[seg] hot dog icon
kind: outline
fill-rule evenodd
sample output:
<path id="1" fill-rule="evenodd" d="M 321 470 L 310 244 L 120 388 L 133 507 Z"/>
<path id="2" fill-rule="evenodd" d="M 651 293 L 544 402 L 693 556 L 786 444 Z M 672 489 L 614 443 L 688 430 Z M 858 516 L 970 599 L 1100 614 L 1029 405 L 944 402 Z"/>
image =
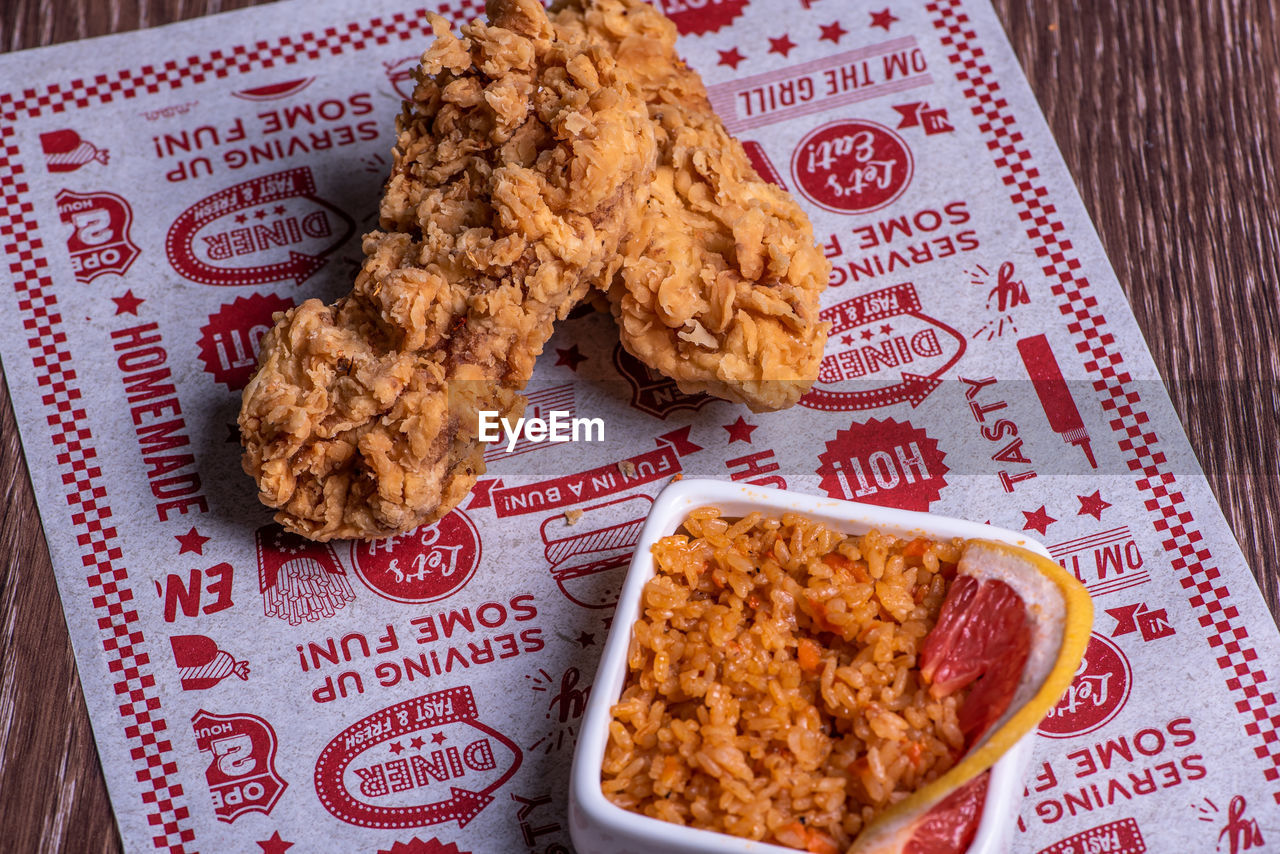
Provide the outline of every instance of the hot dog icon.
<path id="1" fill-rule="evenodd" d="M 589 608 L 607 608 L 616 605 L 622 581 L 639 537 L 640 530 L 653 502 L 649 495 L 637 494 L 614 499 L 547 518 L 541 525 L 541 535 L 545 546 L 544 551 L 552 576 L 565 596 L 576 604 Z"/>

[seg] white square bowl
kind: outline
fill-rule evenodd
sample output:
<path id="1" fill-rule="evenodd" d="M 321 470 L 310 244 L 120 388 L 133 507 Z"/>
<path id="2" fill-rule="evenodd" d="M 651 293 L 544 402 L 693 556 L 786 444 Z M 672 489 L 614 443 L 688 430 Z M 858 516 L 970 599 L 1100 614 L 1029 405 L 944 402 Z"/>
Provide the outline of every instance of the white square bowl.
<path id="1" fill-rule="evenodd" d="M 571 837 L 579 854 L 796 854 L 793 849 L 707 830 L 688 828 L 625 810 L 605 799 L 601 787 L 601 772 L 612 708 L 620 696 L 626 676 L 628 650 L 633 623 L 640 616 L 643 587 L 656 574 L 650 548 L 658 539 L 673 534 L 695 508 L 714 505 L 731 518 L 757 511 L 774 516 L 793 511 L 849 534 L 861 534 L 873 529 L 904 538 L 923 536 L 942 540 L 956 538 L 994 540 L 1051 557 L 1044 546 L 1018 533 L 982 524 L 936 515 L 895 509 L 717 480 L 691 479 L 671 483 L 656 500 L 642 530 L 620 597 L 581 725 L 571 773 L 569 810 Z M 1006 850 L 1031 753 L 1030 732 L 993 765 L 981 825 L 966 854 L 997 854 Z"/>

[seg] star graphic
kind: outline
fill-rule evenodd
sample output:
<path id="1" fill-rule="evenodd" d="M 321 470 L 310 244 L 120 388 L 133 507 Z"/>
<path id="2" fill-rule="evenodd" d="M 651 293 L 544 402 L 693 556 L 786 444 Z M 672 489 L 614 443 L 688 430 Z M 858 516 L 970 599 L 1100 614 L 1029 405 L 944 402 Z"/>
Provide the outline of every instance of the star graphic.
<path id="1" fill-rule="evenodd" d="M 442 732 L 438 731 L 432 735 L 431 739 L 433 743 L 438 745 L 444 743 L 446 740 L 446 736 Z"/>
<path id="2" fill-rule="evenodd" d="M 883 324 L 880 328 L 880 332 L 886 335 L 891 334 L 893 330 L 891 325 L 887 324 Z"/>
<path id="3" fill-rule="evenodd" d="M 234 217 L 236 224 L 243 224 L 247 222 L 247 215 L 243 213 L 239 213 Z"/>
<path id="4" fill-rule="evenodd" d="M 860 334 L 863 339 L 869 341 L 874 337 L 874 333 L 869 328 L 863 330 Z"/>
<path id="5" fill-rule="evenodd" d="M 871 12 L 871 26 L 883 28 L 887 32 L 892 24 L 900 19 L 894 16 L 888 8 L 878 12 Z"/>
<path id="6" fill-rule="evenodd" d="M 759 426 L 750 424 L 740 415 L 737 420 L 731 425 L 722 425 L 722 427 L 728 431 L 730 436 L 729 443 L 731 444 L 738 441 L 743 441 L 748 443 L 752 443 L 751 434 Z"/>
<path id="7" fill-rule="evenodd" d="M 566 349 L 557 348 L 556 350 L 558 357 L 556 363 L 557 366 L 563 365 L 568 367 L 576 373 L 578 365 L 587 359 L 579 351 L 576 344 Z"/>
<path id="8" fill-rule="evenodd" d="M 260 220 L 265 218 L 269 215 L 265 209 L 258 209 L 254 214 L 255 218 Z"/>
<path id="9" fill-rule="evenodd" d="M 287 210 L 284 205 L 278 205 L 273 208 L 273 213 L 280 215 L 284 215 Z"/>
<path id="10" fill-rule="evenodd" d="M 849 32 L 842 27 L 839 20 L 828 25 L 820 25 L 822 35 L 819 40 L 822 41 L 829 41 L 838 44 L 843 35 Z"/>
<path id="11" fill-rule="evenodd" d="M 776 38 L 769 37 L 770 46 L 769 53 L 778 53 L 785 57 L 789 56 L 789 52 L 797 46 L 790 38 L 788 34 L 784 34 L 782 37 Z"/>
<path id="12" fill-rule="evenodd" d="M 174 538 L 181 544 L 179 555 L 191 552 L 199 555 L 203 554 L 203 545 L 211 539 L 211 538 L 200 535 L 194 525 L 187 534 L 179 535 L 174 535 Z"/>
<path id="13" fill-rule="evenodd" d="M 842 343 L 846 346 L 850 346 L 854 343 L 854 339 L 852 335 L 845 335 L 841 337 Z"/>
<path id="14" fill-rule="evenodd" d="M 1023 530 L 1037 530 L 1042 536 L 1047 535 L 1047 528 L 1052 524 L 1058 520 L 1048 515 L 1046 506 L 1042 505 L 1039 509 L 1031 512 L 1025 511 L 1021 511 L 1026 519 Z"/>
<path id="15" fill-rule="evenodd" d="M 426 741 L 420 737 L 416 736 L 411 740 L 410 744 L 413 749 L 419 749 L 423 747 Z"/>
<path id="16" fill-rule="evenodd" d="M 719 60 L 718 65 L 726 65 L 736 70 L 737 66 L 748 57 L 742 55 L 736 46 L 728 51 L 718 51 L 719 55 Z"/>
<path id="17" fill-rule="evenodd" d="M 399 741 L 395 741 L 390 744 L 389 748 L 392 753 L 398 755 L 404 751 L 404 747 L 402 745 Z"/>
<path id="18" fill-rule="evenodd" d="M 146 300 L 138 297 L 133 294 L 131 289 L 128 289 L 122 297 L 111 297 L 112 301 L 116 304 L 116 316 L 127 313 L 137 316 L 138 312 L 137 309 Z"/>
<path id="19" fill-rule="evenodd" d="M 1077 497 L 1081 505 L 1077 515 L 1091 515 L 1100 522 L 1102 511 L 1112 506 L 1112 505 L 1101 498 L 1100 494 L 1100 490 L 1095 490 L 1091 495 L 1078 495 Z"/>
<path id="20" fill-rule="evenodd" d="M 262 849 L 263 854 L 285 854 L 287 849 L 293 847 L 294 843 L 283 840 L 277 829 L 269 839 L 256 842 Z"/>
<path id="21" fill-rule="evenodd" d="M 595 644 L 594 634 L 593 634 L 582 631 L 576 640 L 580 645 L 582 649 Z"/>

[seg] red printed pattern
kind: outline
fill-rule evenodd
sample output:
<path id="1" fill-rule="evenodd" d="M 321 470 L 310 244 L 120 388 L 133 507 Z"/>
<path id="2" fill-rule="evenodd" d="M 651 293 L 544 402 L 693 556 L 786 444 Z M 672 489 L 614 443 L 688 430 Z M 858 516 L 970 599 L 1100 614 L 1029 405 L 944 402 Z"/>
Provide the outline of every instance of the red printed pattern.
<path id="1" fill-rule="evenodd" d="M 114 690 L 123 702 L 119 707 L 147 810 L 148 821 L 159 835 L 152 838 L 156 845 L 179 853 L 195 834 L 186 824 L 189 809 L 174 802 L 184 795 L 180 784 L 169 779 L 177 771 L 165 721 L 159 714 L 160 704 L 136 612 L 129 607 L 133 597 L 117 540 L 118 530 L 108 522 L 112 516 L 91 436 L 71 360 L 45 257 L 36 253 L 43 248 L 30 203 L 21 198 L 28 188 L 12 142 L 14 112 L 5 112 L 0 122 L 0 197 L 5 215 L 0 221 L 0 230 L 25 328 L 32 334 L 28 341 L 36 380 L 39 384 L 75 532 L 95 608 L 108 668 L 115 675 Z"/>
<path id="2" fill-rule="evenodd" d="M 424 16 L 425 8 L 411 12 L 397 13 L 387 18 L 372 18 L 364 22 L 352 22 L 342 27 L 329 27 L 319 32 L 308 31 L 296 36 L 283 36 L 271 43 L 261 42 L 251 46 L 238 45 L 228 49 L 215 49 L 206 55 L 166 61 L 162 66 L 145 65 L 136 70 L 123 69 L 113 74 L 99 74 L 88 80 L 77 78 L 65 85 L 54 83 L 41 92 L 29 88 L 19 93 L 0 93 L 0 114 L 39 116 L 46 110 L 61 114 L 69 105 L 80 108 L 160 92 L 162 88 L 177 89 L 189 82 L 197 84 L 239 73 L 294 64 L 302 60 L 316 60 L 325 55 L 336 55 L 430 34 Z M 465 23 L 484 15 L 484 0 L 459 0 L 458 5 L 442 4 L 437 10 L 457 24 Z"/>
<path id="3" fill-rule="evenodd" d="M 1149 496 L 1144 505 L 1154 516 L 1154 528 L 1168 536 L 1161 545 L 1172 556 L 1172 566 L 1208 634 L 1208 645 L 1222 652 L 1216 663 L 1227 675 L 1227 688 L 1239 695 L 1236 710 L 1246 717 L 1245 732 L 1259 739 L 1254 754 L 1268 764 L 1263 773 L 1268 782 L 1280 782 L 1280 712 L 1273 712 L 1277 696 L 1260 690 L 1266 678 L 1245 628 L 1207 548 L 1201 546 L 1203 537 L 1161 451 L 1119 350 L 1084 276 L 1079 273 L 1081 265 L 1037 169 L 1030 164 L 1032 156 L 1016 126 L 1016 119 L 994 78 L 960 0 L 934 0 L 926 5 L 944 45 L 982 132 L 1038 257 L 1044 259 L 1043 273 L 1052 279 L 1052 293 L 1061 299 L 1060 311 L 1069 318 L 1068 330 L 1077 337 L 1076 350 L 1087 358 L 1084 369 L 1100 378 L 1093 381 L 1105 410 L 1115 414 L 1110 423 L 1140 490 Z M 1280 788 L 1272 796 L 1280 803 Z"/>
<path id="4" fill-rule="evenodd" d="M 107 666 L 116 679 L 112 687 L 122 702 L 119 709 L 150 823 L 154 829 L 156 846 L 180 853 L 195 834 L 188 826 L 189 809 L 174 802 L 184 795 L 180 784 L 170 779 L 177 769 L 150 666 L 136 612 L 130 607 L 133 597 L 107 498 L 102 478 L 76 379 L 48 269 L 48 260 L 37 252 L 43 249 L 31 203 L 21 198 L 28 190 L 12 139 L 16 111 L 12 97 L 0 96 L 8 108 L 0 117 L 0 233 L 26 331 L 36 380 L 40 387 L 70 513 L 98 620 Z M 29 461 L 42 459 L 29 449 Z"/>
<path id="5" fill-rule="evenodd" d="M 427 35 L 428 29 L 421 10 L 264 42 L 153 65 L 48 86 L 41 91 L 0 92 L 0 250 L 7 257 L 30 350 L 34 374 L 40 387 L 73 526 L 81 549 L 108 669 L 117 677 L 112 689 L 122 700 L 119 710 L 155 846 L 175 854 L 186 853 L 195 836 L 181 783 L 177 782 L 176 756 L 160 708 L 161 704 L 118 540 L 92 436 L 57 303 L 32 203 L 23 197 L 29 193 L 13 132 L 18 120 L 135 97 L 283 64 L 287 65 Z M 483 15 L 483 0 L 461 0 L 457 5 L 442 7 L 441 12 L 458 24 Z"/>

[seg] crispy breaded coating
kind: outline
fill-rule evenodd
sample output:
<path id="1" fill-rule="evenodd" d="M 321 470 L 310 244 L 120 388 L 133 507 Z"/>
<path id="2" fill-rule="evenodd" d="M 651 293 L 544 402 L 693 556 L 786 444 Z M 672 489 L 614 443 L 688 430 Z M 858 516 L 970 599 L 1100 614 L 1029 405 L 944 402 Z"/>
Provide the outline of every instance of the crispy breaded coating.
<path id="1" fill-rule="evenodd" d="M 810 221 L 789 194 L 759 177 L 740 143 L 728 134 L 712 108 L 699 75 L 676 56 L 674 24 L 643 0 L 564 0 L 553 7 L 553 21 L 569 35 L 606 46 L 646 99 L 658 138 L 658 166 L 643 215 L 622 248 L 626 261 L 608 289 L 623 344 L 638 359 L 671 378 L 687 393 L 705 392 L 764 411 L 792 406 L 816 380 L 826 340 L 827 325 L 819 321 L 819 296 L 827 284 L 830 266 L 814 241 Z"/>
<path id="2" fill-rule="evenodd" d="M 638 191 L 651 181 L 654 152 L 653 126 L 635 92 L 619 83 L 607 49 L 560 41 L 537 0 L 490 0 L 489 23 L 464 26 L 458 39 L 442 17 L 428 15 L 437 39 L 423 56 L 414 96 L 399 117 L 393 169 L 380 210 L 382 229 L 364 237 L 365 260 L 351 293 L 330 307 L 311 299 L 285 314 L 262 340 L 258 371 L 244 392 L 240 421 L 246 471 L 257 479 L 262 499 L 286 528 L 313 539 L 374 538 L 404 532 L 442 517 L 466 495 L 485 468 L 477 435 L 477 410 L 494 410 L 512 419 L 524 409 L 522 390 L 557 318 L 563 318 L 594 282 L 611 278 L 621 261 L 617 246 L 634 219 Z"/>

